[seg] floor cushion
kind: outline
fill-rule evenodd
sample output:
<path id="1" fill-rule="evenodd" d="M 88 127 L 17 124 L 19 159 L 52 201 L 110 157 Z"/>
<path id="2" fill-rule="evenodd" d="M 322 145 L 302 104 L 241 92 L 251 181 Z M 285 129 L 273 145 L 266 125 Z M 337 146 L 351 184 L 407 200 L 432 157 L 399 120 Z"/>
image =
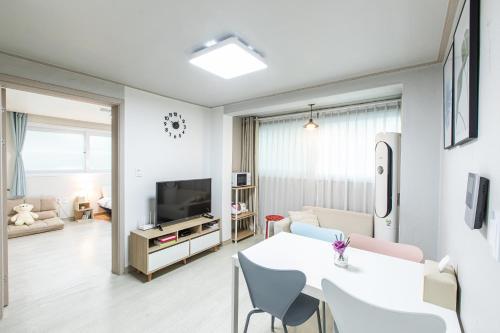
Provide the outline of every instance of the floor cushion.
<path id="1" fill-rule="evenodd" d="M 7 226 L 8 232 L 8 238 L 12 238 L 24 236 L 39 233 L 63 229 L 64 227 L 64 223 L 59 217 L 56 217 L 43 220 L 37 220 L 30 226 L 26 225 L 22 225 L 18 226 L 10 224 Z"/>

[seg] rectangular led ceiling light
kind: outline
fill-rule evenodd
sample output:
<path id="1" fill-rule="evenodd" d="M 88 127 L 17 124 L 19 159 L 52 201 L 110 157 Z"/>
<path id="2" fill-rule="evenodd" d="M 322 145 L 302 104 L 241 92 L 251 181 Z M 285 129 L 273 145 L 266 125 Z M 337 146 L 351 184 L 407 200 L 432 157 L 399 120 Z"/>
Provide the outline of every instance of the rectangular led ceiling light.
<path id="1" fill-rule="evenodd" d="M 230 79 L 267 68 L 261 56 L 251 48 L 243 43 L 235 37 L 230 37 L 216 44 L 196 52 L 191 56 L 190 63 L 220 77 L 226 79 Z"/>

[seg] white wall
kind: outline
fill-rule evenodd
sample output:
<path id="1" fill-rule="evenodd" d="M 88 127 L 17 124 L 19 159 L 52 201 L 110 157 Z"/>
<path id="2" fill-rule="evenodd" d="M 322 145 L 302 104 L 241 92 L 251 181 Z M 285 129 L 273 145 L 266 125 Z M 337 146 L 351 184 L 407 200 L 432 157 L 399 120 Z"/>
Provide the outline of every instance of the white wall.
<path id="1" fill-rule="evenodd" d="M 60 204 L 59 213 L 62 218 L 74 217 L 74 201 L 76 196 L 84 190 L 90 203 L 95 212 L 99 212 L 103 211 L 96 202 L 101 196 L 102 187 L 106 185 L 111 186 L 111 173 L 73 173 L 71 174 L 45 175 L 27 175 L 27 196 L 31 197 L 36 196 L 52 196 L 60 200 Z"/>
<path id="2" fill-rule="evenodd" d="M 465 198 L 467 173 L 474 172 L 490 179 L 490 192 L 488 205 L 489 219 L 495 209 L 500 218 L 500 142 L 499 138 L 500 110 L 499 84 L 500 80 L 500 0 L 481 0 L 481 27 L 479 117 L 479 138 L 471 143 L 449 150 L 442 150 L 440 218 L 439 243 L 438 254 L 442 256 L 449 253 L 457 270 L 460 287 L 460 314 L 465 332 L 500 332 L 500 264 L 493 259 L 488 241 L 488 225 L 479 230 L 471 231 L 464 223 Z"/>
<path id="3" fill-rule="evenodd" d="M 241 144 L 242 136 L 241 138 L 242 128 L 242 117 L 233 117 L 233 128 L 232 151 L 232 171 L 241 171 Z"/>
<path id="4" fill-rule="evenodd" d="M 403 87 L 402 108 L 401 171 L 400 189 L 401 193 L 400 206 L 400 242 L 418 245 L 423 249 L 426 258 L 436 259 L 436 250 L 438 227 L 439 174 L 440 147 L 436 146 L 436 142 L 440 142 L 442 109 L 441 65 L 436 65 L 408 72 L 408 76 L 402 78 Z"/>
<path id="5" fill-rule="evenodd" d="M 230 206 L 231 200 L 231 194 L 232 148 L 233 143 L 232 139 L 233 133 L 233 117 L 224 114 L 223 107 L 212 109 L 212 134 L 213 132 L 211 147 L 212 161 L 211 172 L 213 180 L 213 187 L 212 194 L 213 200 L 212 204 L 213 208 L 213 212 L 216 216 L 220 216 L 222 220 L 222 239 L 227 240 L 231 238 L 231 210 Z"/>
<path id="6" fill-rule="evenodd" d="M 383 87 L 402 86 L 402 131 L 400 237 L 400 241 L 421 247 L 428 258 L 436 258 L 438 218 L 439 155 L 440 149 L 436 144 L 440 139 L 441 105 L 441 65 L 432 65 L 406 70 L 393 72 L 334 83 L 316 87 L 233 104 L 225 107 L 225 113 L 235 115 L 251 114 L 268 106 L 279 105 L 301 101 L 315 101 L 334 95 L 347 94 L 358 91 L 379 89 L 383 92 Z"/>
<path id="7" fill-rule="evenodd" d="M 232 181 L 231 177 L 232 171 L 232 147 L 233 143 L 232 139 L 233 135 L 232 133 L 233 129 L 233 116 L 223 115 L 222 140 L 222 149 L 223 153 L 222 158 L 222 168 L 218 171 L 222 173 L 222 186 L 221 197 L 222 207 L 220 216 L 222 217 L 223 225 L 222 236 L 223 234 L 223 240 L 229 240 L 231 237 L 231 209 Z"/>
<path id="8" fill-rule="evenodd" d="M 213 205 L 212 210 L 217 214 L 222 214 L 224 210 L 223 197 L 224 190 L 227 186 L 227 180 L 223 178 L 224 165 L 230 164 L 231 152 L 226 157 L 223 140 L 229 141 L 224 133 L 231 130 L 227 125 L 232 119 L 228 116 L 224 116 L 222 110 L 214 110 L 178 101 L 130 88 L 125 88 L 124 132 L 125 142 L 124 148 L 125 160 L 125 220 L 127 241 L 130 231 L 140 225 L 148 222 L 149 214 L 154 215 L 155 185 L 157 181 L 162 181 L 201 178 L 213 178 Z M 181 113 L 187 124 L 187 133 L 180 139 L 173 139 L 167 136 L 164 130 L 163 121 L 164 115 L 173 111 Z M 137 176 L 137 169 L 141 170 L 142 176 Z M 229 163 L 223 162 L 224 158 L 228 159 Z M 229 207 L 230 198 L 225 206 Z M 228 173 L 230 178 L 230 168 Z"/>

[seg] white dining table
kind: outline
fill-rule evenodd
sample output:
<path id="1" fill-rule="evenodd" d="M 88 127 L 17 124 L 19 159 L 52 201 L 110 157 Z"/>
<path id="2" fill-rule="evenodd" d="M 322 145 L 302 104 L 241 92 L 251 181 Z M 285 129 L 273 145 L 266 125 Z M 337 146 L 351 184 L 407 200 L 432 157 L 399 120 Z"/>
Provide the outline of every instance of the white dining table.
<path id="1" fill-rule="evenodd" d="M 415 313 L 427 313 L 437 315 L 446 322 L 446 333 L 457 333 L 461 330 L 456 312 L 430 303 L 424 302 L 422 298 L 423 292 L 423 264 L 353 248 L 348 248 L 346 252 L 349 263 L 347 268 L 337 267 L 334 263 L 334 253 L 330 243 L 289 233 L 283 232 L 241 251 L 251 260 L 262 266 L 275 269 L 298 270 L 305 274 L 307 281 L 302 292 L 324 302 L 324 298 L 321 283 L 323 278 L 329 279 L 345 291 L 365 301 L 385 308 Z M 239 265 L 237 254 L 232 256 L 232 299 L 231 332 L 238 333 Z"/>

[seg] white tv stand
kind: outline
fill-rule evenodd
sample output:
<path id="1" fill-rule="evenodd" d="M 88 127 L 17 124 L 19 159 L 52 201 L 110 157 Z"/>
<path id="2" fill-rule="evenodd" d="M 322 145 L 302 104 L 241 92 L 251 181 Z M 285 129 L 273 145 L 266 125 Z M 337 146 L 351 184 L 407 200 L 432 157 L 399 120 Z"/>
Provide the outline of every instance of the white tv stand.
<path id="1" fill-rule="evenodd" d="M 146 230 L 135 230 L 131 232 L 130 237 L 131 261 L 131 266 L 147 276 L 147 282 L 151 281 L 153 273 L 164 268 L 180 261 L 186 263 L 188 258 L 209 249 L 216 251 L 221 244 L 221 223 L 219 218 L 211 218 L 199 217 L 185 221 L 170 225 L 164 226 L 162 231 L 157 228 Z M 175 243 L 165 246 L 154 245 L 154 239 L 161 237 L 176 234 L 177 240 Z M 181 236 L 183 231 L 188 231 L 190 235 Z M 210 228 L 207 226 L 214 223 Z"/>

